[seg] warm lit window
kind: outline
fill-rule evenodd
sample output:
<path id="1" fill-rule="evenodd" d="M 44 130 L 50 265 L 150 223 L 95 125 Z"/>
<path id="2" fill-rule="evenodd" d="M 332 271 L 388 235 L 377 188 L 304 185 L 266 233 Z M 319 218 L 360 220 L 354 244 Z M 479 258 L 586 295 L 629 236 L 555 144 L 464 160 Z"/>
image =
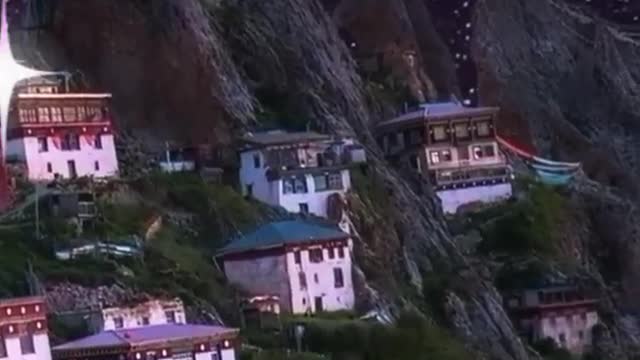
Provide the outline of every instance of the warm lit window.
<path id="1" fill-rule="evenodd" d="M 39 108 L 38 109 L 38 114 L 39 122 L 46 123 L 51 122 L 50 113 L 49 108 L 41 107 Z"/>
<path id="2" fill-rule="evenodd" d="M 21 353 L 24 354 L 31 354 L 35 353 L 35 348 L 34 344 L 33 335 L 30 331 L 20 336 L 20 341 Z"/>
<path id="3" fill-rule="evenodd" d="M 336 288 L 340 288 L 344 287 L 344 282 L 343 273 L 341 268 L 335 268 L 333 269 L 334 275 L 334 287 Z"/>
<path id="4" fill-rule="evenodd" d="M 53 107 L 50 109 L 51 113 L 51 121 L 59 123 L 63 121 L 62 113 L 62 109 L 59 107 Z"/>
<path id="5" fill-rule="evenodd" d="M 313 249 L 309 250 L 309 261 L 312 263 L 319 263 L 323 261 L 323 251 L 320 247 L 319 249 Z"/>
<path id="6" fill-rule="evenodd" d="M 439 151 L 434 151 L 430 152 L 430 156 L 431 164 L 437 164 L 443 162 L 448 162 L 452 161 L 452 154 L 450 150 L 441 150 Z"/>
<path id="7" fill-rule="evenodd" d="M 48 146 L 47 137 L 40 137 L 36 140 L 38 141 L 38 151 L 41 152 L 47 152 L 48 150 Z"/>

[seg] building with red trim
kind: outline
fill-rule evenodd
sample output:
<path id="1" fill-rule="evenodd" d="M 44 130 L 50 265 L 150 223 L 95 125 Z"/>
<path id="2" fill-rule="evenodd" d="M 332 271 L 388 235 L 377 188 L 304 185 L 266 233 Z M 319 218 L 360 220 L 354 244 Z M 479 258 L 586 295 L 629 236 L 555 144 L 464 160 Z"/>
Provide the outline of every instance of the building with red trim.
<path id="1" fill-rule="evenodd" d="M 194 360 L 235 360 L 238 343 L 238 330 L 225 327 L 183 324 L 161 324 L 128 329 L 109 330 L 52 348 L 53 358 L 57 360 L 91 360 Z"/>
<path id="2" fill-rule="evenodd" d="M 9 360 L 50 360 L 51 356 L 47 325 L 46 311 L 44 299 L 40 297 L 28 297 L 3 300 L 0 301 L 0 358 L 5 358 Z"/>
<path id="3" fill-rule="evenodd" d="M 305 221 L 282 221 L 266 224 L 253 232 L 234 241 L 220 251 L 218 257 L 223 263 L 225 273 L 229 281 L 244 290 L 251 296 L 271 296 L 279 298 L 282 312 L 307 313 L 353 309 L 355 301 L 352 277 L 352 244 L 350 236 L 334 227 Z"/>
<path id="4" fill-rule="evenodd" d="M 71 93 L 59 82 L 41 80 L 40 82 L 31 82 L 18 87 L 9 115 L 6 151 L 8 162 L 24 165 L 28 179 L 36 181 L 49 181 L 59 177 L 70 178 L 89 176 L 100 178 L 115 176 L 118 171 L 118 165 L 114 140 L 112 116 L 110 110 L 111 94 L 91 93 Z"/>
<path id="5" fill-rule="evenodd" d="M 495 124 L 499 109 L 494 107 L 468 108 L 454 102 L 422 105 L 417 109 L 377 125 L 377 141 L 389 160 L 401 166 L 406 166 L 430 181 L 441 201 L 444 213 L 455 213 L 463 205 L 474 203 L 489 203 L 512 197 L 512 172 L 504 155 L 500 152 L 497 141 Z"/>
<path id="6" fill-rule="evenodd" d="M 507 308 L 523 336 L 534 342 L 549 338 L 555 341 L 557 345 L 575 353 L 583 353 L 592 343 L 592 331 L 594 326 L 599 323 L 598 313 L 596 307 L 599 301 L 573 286 L 552 286 L 538 289 L 529 289 L 505 297 Z"/>

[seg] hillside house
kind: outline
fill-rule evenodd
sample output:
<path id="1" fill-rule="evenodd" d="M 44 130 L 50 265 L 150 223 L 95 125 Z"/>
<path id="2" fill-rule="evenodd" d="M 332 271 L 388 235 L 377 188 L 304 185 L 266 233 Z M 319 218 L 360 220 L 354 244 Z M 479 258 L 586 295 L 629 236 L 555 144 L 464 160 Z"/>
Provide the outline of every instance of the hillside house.
<path id="1" fill-rule="evenodd" d="M 47 317 L 44 299 L 40 297 L 30 297 L 26 298 L 20 298 L 0 300 L 0 327 L 2 327 L 2 336 L 0 336 L 0 358 L 5 358 L 9 360 L 51 360 L 51 354 L 47 326 Z"/>
<path id="2" fill-rule="evenodd" d="M 303 132 L 291 133 L 280 131 L 273 131 L 246 135 L 243 140 L 244 145 L 240 152 L 241 167 L 240 172 L 240 182 L 243 194 L 272 205 L 281 206 L 291 212 L 309 213 L 339 222 L 344 222 L 343 213 L 335 209 L 340 202 L 335 200 L 336 196 L 342 199 L 351 186 L 349 168 L 355 164 L 366 162 L 364 150 L 351 139 L 340 139 L 313 132 Z"/>
<path id="3" fill-rule="evenodd" d="M 179 298 L 165 300 L 163 299 L 156 299 L 127 305 L 104 308 L 98 310 L 89 316 L 89 328 L 92 333 L 96 333 L 108 330 L 128 329 L 152 325 L 173 324 L 186 324 L 186 315 L 183 303 Z"/>
<path id="4" fill-rule="evenodd" d="M 59 178 L 73 178 L 87 176 L 101 178 L 114 176 L 119 172 L 114 141 L 112 116 L 110 110 L 111 94 L 89 93 L 75 93 L 67 92 L 67 88 L 58 83 L 43 80 L 39 83 L 30 82 L 19 87 L 9 114 L 6 155 L 9 162 L 25 165 L 27 177 L 33 181 L 49 181 Z"/>
<path id="5" fill-rule="evenodd" d="M 596 308 L 597 300 L 574 286 L 550 286 L 542 288 L 525 290 L 505 296 L 506 306 L 514 320 L 514 324 L 518 327 L 523 336 L 534 342 L 549 338 L 555 341 L 557 345 L 575 353 L 583 353 L 592 343 L 592 328 L 600 322 Z"/>
<path id="6" fill-rule="evenodd" d="M 217 326 L 194 325 L 186 324 L 161 324 L 127 329 L 109 330 L 61 345 L 52 348 L 53 359 L 60 360 L 84 359 L 89 360 L 118 360 L 122 359 L 141 360 L 157 359 L 170 360 L 236 360 L 236 350 L 239 345 L 238 330 Z"/>
<path id="7" fill-rule="evenodd" d="M 419 108 L 391 120 L 380 123 L 377 127 L 377 141 L 390 161 L 406 165 L 432 183 L 441 202 L 444 212 L 450 214 L 457 212 L 461 206 L 473 203 L 489 203 L 509 198 L 512 194 L 512 171 L 505 158 L 498 148 L 495 125 L 499 109 L 491 107 L 477 108 L 469 108 L 453 102 L 421 105 Z"/>
<path id="8" fill-rule="evenodd" d="M 280 301 L 280 311 L 298 314 L 352 309 L 355 301 L 352 277 L 352 244 L 350 236 L 336 228 L 325 225 L 302 221 L 283 221 L 266 224 L 249 234 L 230 243 L 218 254 L 229 282 L 235 284 L 253 296 L 277 296 Z"/>

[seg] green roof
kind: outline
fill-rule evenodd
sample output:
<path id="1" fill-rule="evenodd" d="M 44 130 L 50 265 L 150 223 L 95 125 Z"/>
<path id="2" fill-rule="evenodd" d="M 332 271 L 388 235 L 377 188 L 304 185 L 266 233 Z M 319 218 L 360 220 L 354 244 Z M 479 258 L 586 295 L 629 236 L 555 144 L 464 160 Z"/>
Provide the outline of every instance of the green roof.
<path id="1" fill-rule="evenodd" d="M 336 227 L 305 221 L 294 220 L 289 221 L 273 222 L 262 226 L 253 232 L 234 240 L 219 252 L 219 256 L 248 251 L 253 250 L 265 249 L 283 246 L 287 244 L 297 244 L 328 240 L 349 238 L 349 235 L 341 231 Z"/>

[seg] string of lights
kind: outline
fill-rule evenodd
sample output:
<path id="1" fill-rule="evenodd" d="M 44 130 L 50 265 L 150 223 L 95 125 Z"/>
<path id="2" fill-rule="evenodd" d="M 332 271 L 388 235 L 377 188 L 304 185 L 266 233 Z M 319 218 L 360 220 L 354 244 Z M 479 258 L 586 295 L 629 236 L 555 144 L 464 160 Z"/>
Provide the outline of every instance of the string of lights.
<path id="1" fill-rule="evenodd" d="M 472 22 L 473 10 L 476 0 L 428 0 L 428 6 L 434 20 L 434 25 L 447 44 L 453 57 L 462 97 L 463 105 L 474 106 L 478 105 L 478 88 L 477 70 L 471 55 L 471 42 L 473 35 L 473 29 Z M 590 11 L 594 11 L 601 17 L 610 22 L 640 34 L 640 0 L 562 0 L 575 5 L 586 6 Z"/>

